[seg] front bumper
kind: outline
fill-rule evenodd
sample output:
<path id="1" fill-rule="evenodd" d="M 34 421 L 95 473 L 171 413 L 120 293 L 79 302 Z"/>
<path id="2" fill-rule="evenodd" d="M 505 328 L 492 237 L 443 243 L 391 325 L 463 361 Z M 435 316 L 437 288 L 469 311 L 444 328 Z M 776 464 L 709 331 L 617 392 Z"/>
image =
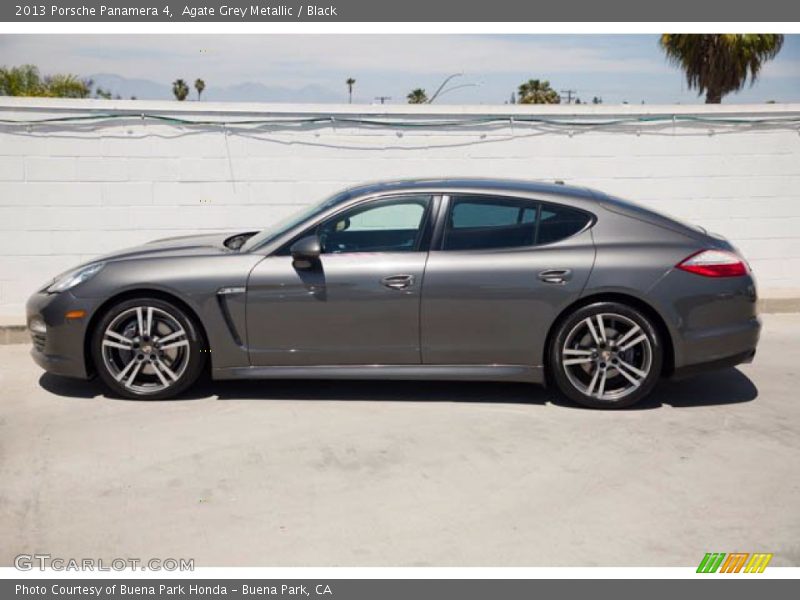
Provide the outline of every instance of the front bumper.
<path id="1" fill-rule="evenodd" d="M 85 340 L 90 320 L 97 307 L 97 300 L 78 298 L 67 291 L 55 294 L 37 292 L 30 297 L 26 305 L 27 322 L 33 343 L 31 354 L 35 362 L 46 371 L 58 375 L 87 379 L 92 375 L 85 351 Z M 42 333 L 32 331 L 30 327 L 32 319 L 40 319 L 45 323 L 46 331 Z M 66 312 L 74 310 L 85 310 L 86 316 L 79 319 L 66 319 Z"/>

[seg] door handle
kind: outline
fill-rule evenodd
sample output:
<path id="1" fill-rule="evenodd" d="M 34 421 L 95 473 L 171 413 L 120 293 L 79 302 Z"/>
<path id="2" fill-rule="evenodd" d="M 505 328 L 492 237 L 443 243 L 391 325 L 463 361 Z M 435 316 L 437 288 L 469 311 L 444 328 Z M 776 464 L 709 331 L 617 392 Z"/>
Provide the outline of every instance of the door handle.
<path id="1" fill-rule="evenodd" d="M 394 289 L 403 290 L 414 284 L 414 275 L 399 274 L 385 277 L 381 281 L 382 285 Z"/>
<path id="2" fill-rule="evenodd" d="M 570 269 L 548 269 L 538 273 L 537 278 L 545 283 L 558 284 L 563 284 L 571 278 L 572 273 Z"/>

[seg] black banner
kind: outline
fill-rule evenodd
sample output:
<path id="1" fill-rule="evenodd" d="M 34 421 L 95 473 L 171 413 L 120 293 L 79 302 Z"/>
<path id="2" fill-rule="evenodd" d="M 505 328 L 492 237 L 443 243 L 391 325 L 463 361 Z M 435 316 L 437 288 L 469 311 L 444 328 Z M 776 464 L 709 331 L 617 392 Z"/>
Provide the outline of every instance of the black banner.
<path id="1" fill-rule="evenodd" d="M 290 599 L 315 598 L 321 600 L 439 600 L 443 599 L 474 600 L 513 598 L 599 598 L 665 600 L 722 597 L 726 600 L 746 600 L 797 597 L 797 580 L 761 579 L 756 576 L 722 576 L 713 574 L 696 579 L 678 580 L 444 580 L 409 579 L 397 580 L 365 579 L 238 580 L 234 579 L 190 580 L 185 579 L 125 580 L 106 579 L 84 580 L 73 579 L 7 580 L 0 581 L 0 597 L 5 599 L 56 600 L 115 600 L 148 598 L 154 600 L 194 599 L 266 600 L 275 598 Z"/>
<path id="2" fill-rule="evenodd" d="M 800 21 L 800 3 L 783 0 L 762 0 L 756 4 L 742 0 L 729 0 L 723 3 L 715 0 L 671 0 L 667 2 L 643 2 L 639 0 L 573 0 L 569 2 L 521 2 L 517 0 L 495 0 L 488 2 L 473 0 L 405 0 L 398 2 L 367 0 L 316 0 L 312 3 L 302 0 L 282 1 L 220 0 L 49 0 L 41 2 L 4 2 L 0 4 L 0 21 L 37 22 L 90 22 L 95 21 L 160 22 L 207 22 L 218 21 L 241 22 L 299 21 L 362 22 L 706 22 L 769 22 Z"/>

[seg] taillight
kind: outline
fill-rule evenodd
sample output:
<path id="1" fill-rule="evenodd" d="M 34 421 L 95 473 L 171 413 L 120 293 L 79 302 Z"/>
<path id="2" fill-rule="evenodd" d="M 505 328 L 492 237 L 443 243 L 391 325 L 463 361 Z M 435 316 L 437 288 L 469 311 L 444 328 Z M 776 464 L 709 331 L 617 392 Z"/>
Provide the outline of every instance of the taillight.
<path id="1" fill-rule="evenodd" d="M 675 267 L 685 271 L 708 277 L 734 277 L 746 275 L 749 270 L 743 259 L 733 252 L 718 250 L 703 250 L 688 257 Z"/>

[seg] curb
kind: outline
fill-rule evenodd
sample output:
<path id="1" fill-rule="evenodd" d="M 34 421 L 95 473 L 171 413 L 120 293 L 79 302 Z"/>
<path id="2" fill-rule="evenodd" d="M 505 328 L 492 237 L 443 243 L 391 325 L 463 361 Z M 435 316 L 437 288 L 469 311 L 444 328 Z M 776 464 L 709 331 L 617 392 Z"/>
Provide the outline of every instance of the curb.
<path id="1" fill-rule="evenodd" d="M 760 314 L 777 314 L 800 313 L 800 297 L 774 297 L 772 298 L 761 298 L 758 302 Z M 22 344 L 26 344 L 30 342 L 30 336 L 25 325 L 13 324 L 15 325 L 0 325 L 0 345 Z"/>
<path id="2" fill-rule="evenodd" d="M 770 314 L 793 313 L 800 312 L 800 297 L 770 297 L 759 299 L 758 304 L 760 314 Z"/>
<path id="3" fill-rule="evenodd" d="M 0 345 L 30 343 L 30 336 L 25 325 L 0 325 Z"/>

